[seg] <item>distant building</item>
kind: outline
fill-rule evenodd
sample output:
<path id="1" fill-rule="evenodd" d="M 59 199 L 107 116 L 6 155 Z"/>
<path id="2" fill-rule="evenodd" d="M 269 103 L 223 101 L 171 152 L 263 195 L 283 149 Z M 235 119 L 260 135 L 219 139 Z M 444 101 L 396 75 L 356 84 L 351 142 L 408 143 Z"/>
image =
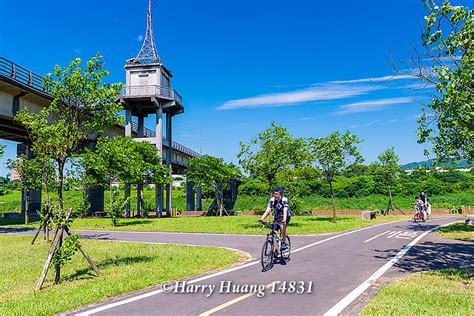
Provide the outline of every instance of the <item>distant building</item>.
<path id="1" fill-rule="evenodd" d="M 13 168 L 12 170 L 11 179 L 12 181 L 19 180 L 20 180 L 21 177 L 16 168 Z"/>

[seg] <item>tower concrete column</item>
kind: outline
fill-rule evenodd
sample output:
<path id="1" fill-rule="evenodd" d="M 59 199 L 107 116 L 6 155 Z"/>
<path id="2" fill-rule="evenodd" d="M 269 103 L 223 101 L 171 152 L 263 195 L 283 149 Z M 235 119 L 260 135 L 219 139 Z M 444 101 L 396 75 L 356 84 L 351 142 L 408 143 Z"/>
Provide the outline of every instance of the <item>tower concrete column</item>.
<path id="1" fill-rule="evenodd" d="M 137 190 L 137 216 L 139 217 L 143 215 L 144 213 L 144 194 L 143 189 L 144 191 L 144 185 L 142 180 L 140 180 L 137 184 L 136 186 Z M 144 137 L 144 116 L 139 114 L 138 119 L 138 137 Z"/>
<path id="2" fill-rule="evenodd" d="M 125 136 L 131 137 L 132 135 L 132 113 L 130 109 L 126 109 L 125 122 Z M 130 198 L 131 188 L 130 183 L 125 183 L 124 188 L 124 192 L 125 198 Z M 127 201 L 125 208 L 125 216 L 129 218 L 131 214 L 130 210 L 131 212 L 130 200 Z"/>
<path id="3" fill-rule="evenodd" d="M 171 171 L 172 163 L 172 115 L 169 111 L 166 115 L 166 137 L 168 145 L 168 147 L 166 155 L 166 167 L 170 169 L 169 173 L 170 183 L 166 185 L 166 209 L 167 215 L 171 216 L 172 200 L 172 169 Z"/>
<path id="4" fill-rule="evenodd" d="M 156 148 L 158 149 L 161 159 L 163 158 L 162 141 L 163 141 L 162 132 L 162 116 L 163 114 L 161 105 L 159 103 L 156 113 L 156 127 L 155 131 L 156 135 Z M 156 217 L 162 217 L 163 207 L 163 184 L 155 184 L 155 205 Z"/>

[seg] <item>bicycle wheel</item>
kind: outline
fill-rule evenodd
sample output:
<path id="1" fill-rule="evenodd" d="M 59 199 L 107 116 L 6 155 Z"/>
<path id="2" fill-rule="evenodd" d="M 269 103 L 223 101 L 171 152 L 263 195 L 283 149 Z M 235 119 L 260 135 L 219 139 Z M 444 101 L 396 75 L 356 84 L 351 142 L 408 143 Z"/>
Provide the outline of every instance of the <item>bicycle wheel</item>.
<path id="1" fill-rule="evenodd" d="M 287 249 L 286 249 L 282 251 L 282 258 L 286 261 L 288 261 L 290 259 L 291 249 L 291 241 L 289 236 L 287 234 L 286 239 L 286 241 Z"/>
<path id="2" fill-rule="evenodd" d="M 263 270 L 263 271 L 267 271 L 271 269 L 273 266 L 274 251 L 273 248 L 273 240 L 269 238 L 268 237 L 262 248 L 261 255 L 261 263 Z"/>

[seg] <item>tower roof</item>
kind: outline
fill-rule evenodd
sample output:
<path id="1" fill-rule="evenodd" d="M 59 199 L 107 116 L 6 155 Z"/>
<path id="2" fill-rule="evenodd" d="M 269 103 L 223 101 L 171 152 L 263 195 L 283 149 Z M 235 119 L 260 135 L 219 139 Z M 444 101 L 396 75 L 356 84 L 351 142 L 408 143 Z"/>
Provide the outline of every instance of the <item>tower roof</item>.
<path id="1" fill-rule="evenodd" d="M 153 33 L 152 24 L 152 0 L 149 0 L 147 19 L 146 35 L 143 42 L 141 49 L 136 57 L 128 60 L 127 63 L 138 64 L 146 64 L 157 63 L 161 64 L 161 60 L 159 56 L 157 51 Z"/>

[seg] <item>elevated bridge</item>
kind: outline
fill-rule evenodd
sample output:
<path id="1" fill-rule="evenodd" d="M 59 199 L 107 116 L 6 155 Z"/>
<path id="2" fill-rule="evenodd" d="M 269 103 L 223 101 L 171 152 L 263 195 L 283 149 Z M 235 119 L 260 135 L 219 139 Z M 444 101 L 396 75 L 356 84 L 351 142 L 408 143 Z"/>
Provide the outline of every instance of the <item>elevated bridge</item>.
<path id="1" fill-rule="evenodd" d="M 14 117 L 20 109 L 27 108 L 31 111 L 35 112 L 39 112 L 42 107 L 48 106 L 52 99 L 43 86 L 43 77 L 0 56 L 0 139 L 5 139 L 26 144 L 30 143 L 26 129 L 21 125 L 14 121 Z M 199 156 L 198 153 L 183 145 L 173 141 L 171 145 L 172 150 L 171 161 L 173 172 L 179 174 L 185 173 L 188 164 L 188 160 L 193 157 Z M 112 137 L 125 135 L 125 126 L 115 126 L 106 130 L 103 134 Z M 169 143 L 165 137 L 162 139 L 163 148 L 162 157 L 166 163 L 166 155 L 169 148 Z M 132 137 L 138 138 L 138 124 L 132 121 Z M 146 128 L 144 130 L 145 137 L 156 137 L 156 132 Z M 96 139 L 91 139 L 92 143 Z"/>

